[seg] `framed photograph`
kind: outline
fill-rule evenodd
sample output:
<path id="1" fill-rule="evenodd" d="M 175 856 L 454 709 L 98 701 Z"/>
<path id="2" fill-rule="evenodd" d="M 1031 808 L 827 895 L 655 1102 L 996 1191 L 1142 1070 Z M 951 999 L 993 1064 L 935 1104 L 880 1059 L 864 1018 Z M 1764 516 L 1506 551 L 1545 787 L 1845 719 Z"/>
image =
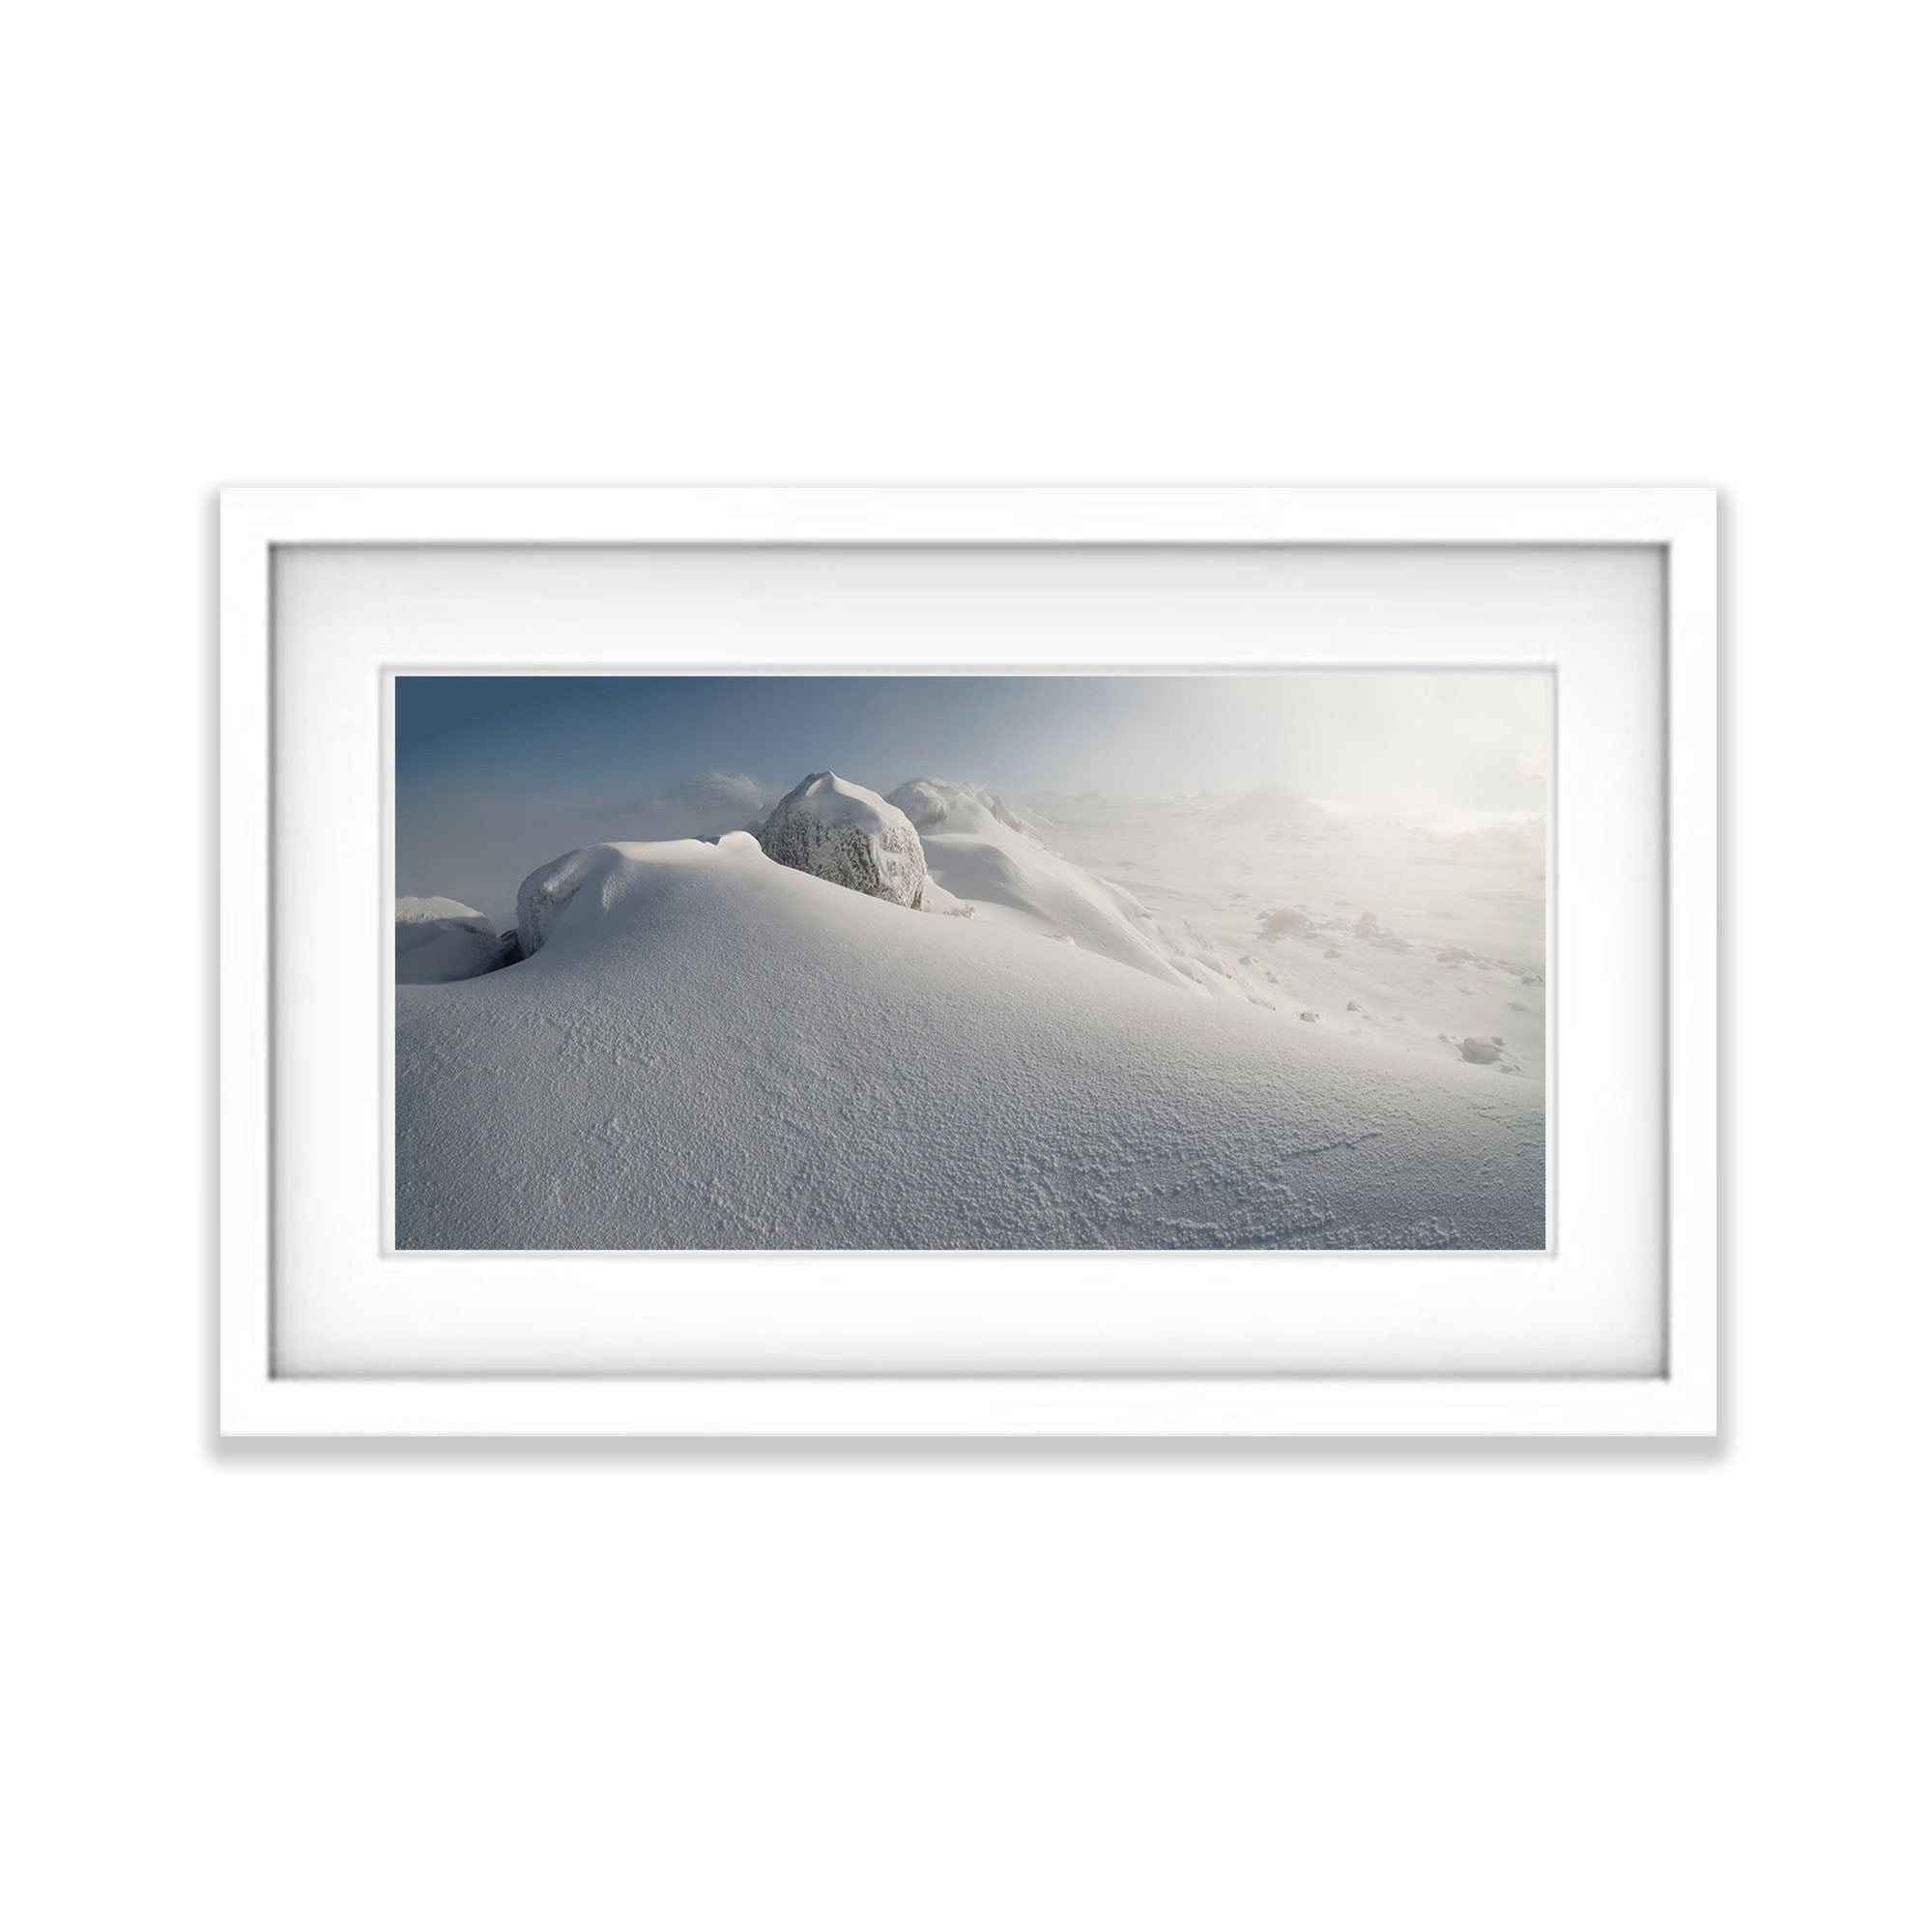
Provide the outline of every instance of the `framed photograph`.
<path id="1" fill-rule="evenodd" d="M 226 1433 L 734 1436 L 1708 1436 L 1717 1415 L 1716 496 L 1705 490 L 908 489 L 235 490 L 222 497 L 222 1428 Z"/>

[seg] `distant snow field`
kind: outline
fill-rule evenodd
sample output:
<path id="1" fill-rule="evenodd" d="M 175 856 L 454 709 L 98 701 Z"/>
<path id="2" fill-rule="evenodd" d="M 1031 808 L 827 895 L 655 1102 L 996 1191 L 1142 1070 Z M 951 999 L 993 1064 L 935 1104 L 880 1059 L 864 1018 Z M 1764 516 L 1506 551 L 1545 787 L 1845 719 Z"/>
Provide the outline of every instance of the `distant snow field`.
<path id="1" fill-rule="evenodd" d="M 1342 808 L 1284 791 L 1129 800 L 1039 793 L 1017 798 L 926 775 L 885 791 L 816 771 L 777 801 L 740 774 L 708 774 L 669 794 L 701 836 L 580 846 L 529 874 L 507 931 L 456 900 L 396 902 L 396 1242 L 403 1249 L 1275 1248 L 1539 1249 L 1544 1244 L 1544 831 L 1540 814 L 1428 819 Z M 646 830 L 673 810 L 658 798 L 636 813 Z"/>

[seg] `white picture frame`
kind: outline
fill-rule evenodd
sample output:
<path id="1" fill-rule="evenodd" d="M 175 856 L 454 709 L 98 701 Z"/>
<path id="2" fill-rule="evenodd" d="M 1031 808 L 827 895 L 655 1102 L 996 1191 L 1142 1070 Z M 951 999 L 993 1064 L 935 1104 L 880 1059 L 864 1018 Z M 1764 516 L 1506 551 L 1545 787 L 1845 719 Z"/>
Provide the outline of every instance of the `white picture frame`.
<path id="1" fill-rule="evenodd" d="M 221 913 L 220 1427 L 224 1434 L 287 1436 L 999 1437 L 1699 1437 L 1718 1428 L 1716 496 L 1705 489 L 243 489 L 223 493 L 220 517 Z M 290 1372 L 274 1352 L 274 1076 L 276 1058 L 274 892 L 274 773 L 276 557 L 301 546 L 671 549 L 747 547 L 1131 549 L 1227 545 L 1347 550 L 1655 548 L 1661 563 L 1662 959 L 1663 1084 L 1658 1346 L 1639 1373 L 1513 1361 L 1509 1372 L 1309 1372 L 1136 1359 L 1130 1371 L 1084 1372 L 1048 1356 L 964 1372 L 761 1360 L 755 1369 L 560 1373 L 496 1357 L 487 1370 L 432 1374 L 368 1361 L 343 1372 Z M 384 860 L 365 851 L 372 906 Z"/>

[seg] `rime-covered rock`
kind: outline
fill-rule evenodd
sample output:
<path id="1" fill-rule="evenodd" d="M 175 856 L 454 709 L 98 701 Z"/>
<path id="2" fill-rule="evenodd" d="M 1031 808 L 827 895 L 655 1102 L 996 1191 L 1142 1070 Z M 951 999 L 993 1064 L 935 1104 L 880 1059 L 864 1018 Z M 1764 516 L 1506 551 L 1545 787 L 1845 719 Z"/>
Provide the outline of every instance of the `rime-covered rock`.
<path id="1" fill-rule="evenodd" d="M 870 896 L 913 908 L 921 907 L 928 867 L 918 832 L 905 813 L 879 794 L 827 771 L 809 775 L 778 803 L 759 833 L 760 848 L 774 861 Z"/>

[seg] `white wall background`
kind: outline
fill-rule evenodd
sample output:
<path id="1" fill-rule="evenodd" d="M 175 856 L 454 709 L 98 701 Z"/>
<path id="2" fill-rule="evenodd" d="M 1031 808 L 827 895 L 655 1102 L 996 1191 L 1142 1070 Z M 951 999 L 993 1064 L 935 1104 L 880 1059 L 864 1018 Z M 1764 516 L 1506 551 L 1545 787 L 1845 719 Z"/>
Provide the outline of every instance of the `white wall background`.
<path id="1" fill-rule="evenodd" d="M 11 291 L 0 309 L 8 717 L 10 1244 L 5 1355 L 4 1916 L 21 1927 L 380 1928 L 1590 1927 L 1923 1923 L 1924 1512 L 1923 1011 L 1926 438 L 1923 54 L 1904 7 L 1546 6 L 428 6 L 32 8 L 11 19 L 1 132 Z M 905 480 L 1716 481 L 1728 492 L 1732 1417 L 1721 1452 L 671 1453 L 220 1453 L 210 1440 L 211 489 L 226 481 Z"/>

